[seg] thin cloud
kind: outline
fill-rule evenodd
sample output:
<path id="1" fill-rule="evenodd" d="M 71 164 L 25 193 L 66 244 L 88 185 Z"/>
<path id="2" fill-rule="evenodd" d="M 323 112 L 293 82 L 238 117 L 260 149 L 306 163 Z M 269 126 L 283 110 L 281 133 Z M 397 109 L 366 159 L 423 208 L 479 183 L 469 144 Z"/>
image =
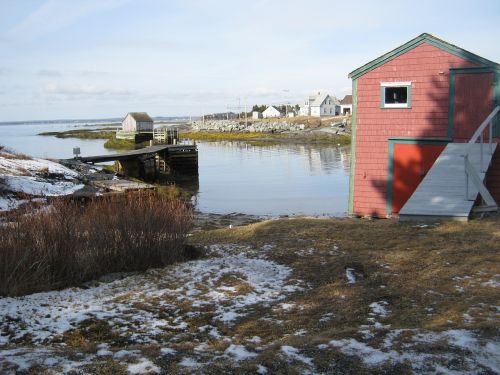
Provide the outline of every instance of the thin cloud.
<path id="1" fill-rule="evenodd" d="M 132 92 L 128 90 L 112 88 L 104 87 L 93 85 L 82 85 L 78 84 L 62 85 L 54 83 L 48 83 L 44 88 L 44 92 L 48 94 L 70 96 L 129 96 L 133 94 Z"/>
<path id="2" fill-rule="evenodd" d="M 61 77 L 62 75 L 62 73 L 60 71 L 47 69 L 43 69 L 39 71 L 38 70 L 38 75 L 44 77 Z"/>
<path id="3" fill-rule="evenodd" d="M 48 0 L 10 30 L 7 34 L 10 38 L 28 40 L 33 40 L 45 35 L 65 28 L 73 24 L 80 19 L 95 13 L 117 8 L 128 2 L 130 0 L 88 0 L 79 2 L 63 0 Z"/>
<path id="4" fill-rule="evenodd" d="M 79 73 L 79 75 L 83 77 L 87 77 L 100 76 L 100 77 L 112 75 L 111 74 L 110 72 L 102 71 L 94 71 L 84 70 Z"/>

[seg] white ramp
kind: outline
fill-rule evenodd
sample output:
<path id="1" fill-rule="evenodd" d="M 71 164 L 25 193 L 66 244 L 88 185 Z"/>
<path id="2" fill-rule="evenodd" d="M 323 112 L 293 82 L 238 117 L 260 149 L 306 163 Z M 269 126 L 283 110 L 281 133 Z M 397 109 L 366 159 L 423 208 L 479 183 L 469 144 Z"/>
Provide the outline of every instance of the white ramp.
<path id="1" fill-rule="evenodd" d="M 437 219 L 442 218 L 467 221 L 479 191 L 469 178 L 469 200 L 465 200 L 465 185 L 464 160 L 463 156 L 467 151 L 468 143 L 450 143 L 445 148 L 423 180 L 410 198 L 399 212 L 399 220 Z M 490 148 L 487 144 L 483 146 L 483 165 L 487 167 L 480 168 L 480 144 L 473 144 L 469 157 L 470 162 L 479 173 L 482 182 L 485 177 L 487 168 L 490 164 L 492 155 L 485 150 Z M 492 143 L 493 153 L 497 145 Z"/>

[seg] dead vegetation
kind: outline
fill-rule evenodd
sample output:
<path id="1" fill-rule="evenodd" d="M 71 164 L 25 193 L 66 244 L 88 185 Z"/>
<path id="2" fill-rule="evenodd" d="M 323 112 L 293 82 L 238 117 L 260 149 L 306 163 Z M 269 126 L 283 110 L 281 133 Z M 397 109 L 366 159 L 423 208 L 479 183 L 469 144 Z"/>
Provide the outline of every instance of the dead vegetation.
<path id="1" fill-rule="evenodd" d="M 7 216 L 8 223 L 0 227 L 0 295 L 16 295 L 74 285 L 113 272 L 123 272 L 144 270 L 151 267 L 160 267 L 183 259 L 186 235 L 191 225 L 191 210 L 182 201 L 163 195 L 148 193 L 132 193 L 127 195 L 99 197 L 84 205 L 78 202 L 62 199 L 54 201 L 51 206 L 37 211 L 30 205 Z"/>
<path id="2" fill-rule="evenodd" d="M 296 302 L 305 307 L 299 316 L 290 315 L 297 329 L 306 328 L 312 321 L 314 327 L 321 316 L 335 309 L 336 316 L 334 328 L 336 335 L 356 330 L 367 314 L 367 301 L 388 300 L 393 310 L 389 323 L 394 327 L 416 327 L 430 329 L 460 328 L 464 327 L 491 330 L 495 323 L 489 314 L 484 315 L 468 312 L 474 315 L 474 323 L 464 323 L 463 315 L 472 307 L 486 304 L 493 306 L 496 300 L 495 288 L 481 283 L 486 283 L 500 273 L 499 265 L 498 242 L 500 235 L 500 219 L 496 217 L 465 223 L 448 222 L 439 225 L 423 226 L 399 223 L 389 220 L 363 221 L 355 219 L 294 219 L 262 222 L 242 227 L 195 233 L 191 239 L 195 244 L 220 243 L 237 243 L 259 247 L 269 243 L 275 246 L 268 255 L 271 259 L 294 268 L 294 277 L 307 281 L 313 287 L 306 294 L 296 297 Z M 353 269 L 358 280 L 351 286 L 346 279 L 346 268 Z"/>
<path id="3" fill-rule="evenodd" d="M 156 285 L 161 294 L 152 289 L 139 298 L 142 289 L 133 290 L 135 282 L 125 289 L 131 293 L 120 294 L 120 301 L 126 308 L 119 311 L 131 311 L 128 317 L 116 316 L 112 322 L 89 318 L 64 335 L 61 342 L 73 351 L 93 354 L 105 343 L 109 356 L 91 359 L 90 371 L 124 372 L 124 359 L 118 353 L 126 350 L 133 364 L 134 358 L 144 358 L 157 368 L 150 373 L 184 374 L 189 373 L 209 374 L 230 373 L 253 374 L 259 372 L 282 374 L 318 373 L 363 374 L 437 373 L 449 370 L 458 373 L 494 373 L 491 363 L 483 361 L 498 340 L 498 297 L 500 216 L 463 223 L 451 222 L 433 224 L 399 223 L 391 220 L 325 219 L 296 218 L 265 221 L 238 227 L 194 232 L 189 238 L 190 245 L 196 247 L 209 246 L 206 258 L 181 267 L 148 272 L 146 285 Z M 246 305 L 240 315 L 229 323 L 216 319 L 218 309 L 245 298 L 253 298 L 275 281 L 272 277 L 256 277 L 263 284 L 252 285 L 252 274 L 262 272 L 262 267 L 240 268 L 255 262 L 268 262 L 269 271 L 284 266 L 291 270 L 278 298 L 259 303 Z M 153 336 L 154 340 L 134 339 L 141 330 L 132 318 L 145 312 L 153 314 L 152 318 L 171 322 L 181 319 L 186 328 L 169 326 Z M 445 335 L 472 333 L 477 340 L 473 345 L 460 346 Z M 242 261 L 239 270 L 230 265 L 236 258 Z M 213 302 L 217 294 L 225 294 L 226 298 Z M 216 248 L 220 251 L 212 258 L 211 248 Z M 346 349 L 354 342 L 353 351 Z"/>

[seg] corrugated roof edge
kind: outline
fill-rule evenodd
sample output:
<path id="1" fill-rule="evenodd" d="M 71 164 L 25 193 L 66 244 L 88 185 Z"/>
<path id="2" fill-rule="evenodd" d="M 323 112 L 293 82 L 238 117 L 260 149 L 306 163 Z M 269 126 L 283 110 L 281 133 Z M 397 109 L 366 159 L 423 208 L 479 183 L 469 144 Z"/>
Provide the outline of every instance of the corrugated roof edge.
<path id="1" fill-rule="evenodd" d="M 424 33 L 385 54 L 371 61 L 348 74 L 348 78 L 356 79 L 361 76 L 393 59 L 426 42 L 436 47 L 480 65 L 491 67 L 500 70 L 500 66 L 499 64 L 484 58 L 438 38 L 428 33 Z"/>

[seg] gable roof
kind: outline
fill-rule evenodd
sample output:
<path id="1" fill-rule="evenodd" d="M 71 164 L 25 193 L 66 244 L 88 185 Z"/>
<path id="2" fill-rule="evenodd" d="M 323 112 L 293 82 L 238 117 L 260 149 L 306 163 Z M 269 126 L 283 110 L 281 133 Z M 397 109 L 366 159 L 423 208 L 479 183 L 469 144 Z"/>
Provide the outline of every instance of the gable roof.
<path id="1" fill-rule="evenodd" d="M 273 109 L 278 112 L 281 113 L 281 111 L 277 108 L 274 106 L 268 106 L 264 112 L 265 112 L 270 109 Z"/>
<path id="2" fill-rule="evenodd" d="M 352 103 L 352 95 L 345 95 L 345 96 L 340 102 L 341 105 L 351 105 Z"/>
<path id="3" fill-rule="evenodd" d="M 318 107 L 329 97 L 333 102 L 333 104 L 339 105 L 339 102 L 337 98 L 328 94 L 327 94 L 319 92 L 317 94 L 309 96 L 309 106 L 314 107 Z"/>
<path id="4" fill-rule="evenodd" d="M 153 119 L 145 112 L 129 112 L 131 113 L 127 113 L 138 122 L 153 122 Z"/>
<path id="5" fill-rule="evenodd" d="M 350 78 L 355 79 L 395 58 L 403 54 L 424 43 L 427 43 L 455 55 L 482 66 L 492 67 L 500 70 L 500 66 L 499 64 L 484 58 L 470 52 L 427 33 L 423 33 L 415 38 L 385 54 L 375 59 L 353 71 L 347 76 Z"/>

